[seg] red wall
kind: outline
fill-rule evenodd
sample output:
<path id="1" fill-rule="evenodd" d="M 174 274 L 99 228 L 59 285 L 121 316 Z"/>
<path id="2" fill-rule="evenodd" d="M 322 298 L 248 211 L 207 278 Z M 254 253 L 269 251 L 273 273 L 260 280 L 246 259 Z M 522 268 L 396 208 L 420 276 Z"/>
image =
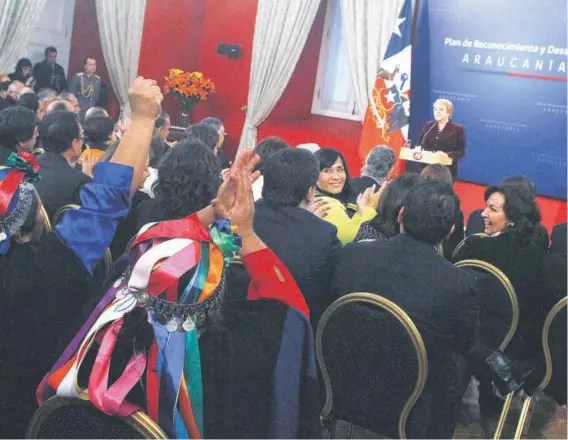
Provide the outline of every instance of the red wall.
<path id="1" fill-rule="evenodd" d="M 206 116 L 214 116 L 223 120 L 228 135 L 225 146 L 230 157 L 236 150 L 245 118 L 244 107 L 247 101 L 257 0 L 147 0 L 139 69 L 139 74 L 156 79 L 161 84 L 169 68 L 178 67 L 183 69 L 200 70 L 217 84 L 218 92 L 207 101 L 198 105 L 193 112 L 194 119 L 198 120 Z M 269 117 L 259 128 L 259 139 L 271 135 L 279 135 L 292 144 L 311 142 L 340 149 L 346 156 L 352 174 L 358 175 L 360 166 L 357 151 L 361 126 L 356 122 L 310 115 L 324 21 L 325 0 L 321 6 L 295 71 L 279 102 Z M 70 72 L 82 70 L 83 57 L 87 54 L 97 57 L 100 75 L 108 80 L 98 37 L 94 0 L 81 0 L 76 2 L 75 20 L 71 50 Z M 456 186 L 465 215 L 483 205 L 484 186 L 460 182 Z M 554 224 L 566 220 L 566 203 L 552 199 L 538 197 L 544 224 L 549 228 Z M 242 45 L 242 55 L 238 60 L 215 54 L 217 43 L 229 43 Z M 166 97 L 164 107 L 175 121 L 179 110 L 171 97 Z"/>
<path id="2" fill-rule="evenodd" d="M 202 32 L 202 24 L 205 2 L 201 0 L 147 0 L 144 22 L 138 74 L 146 78 L 156 79 L 162 87 L 169 68 L 179 68 L 185 70 L 197 70 L 199 66 L 199 59 L 200 43 Z M 163 106 L 170 116 L 174 124 L 178 119 L 180 110 L 172 95 L 165 95 Z"/>

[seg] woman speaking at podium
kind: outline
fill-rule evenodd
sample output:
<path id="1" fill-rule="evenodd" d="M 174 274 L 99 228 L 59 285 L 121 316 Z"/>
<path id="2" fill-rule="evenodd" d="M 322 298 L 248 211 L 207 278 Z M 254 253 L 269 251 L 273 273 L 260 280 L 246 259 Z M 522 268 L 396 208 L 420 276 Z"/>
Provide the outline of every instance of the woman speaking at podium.
<path id="1" fill-rule="evenodd" d="M 445 152 L 453 161 L 449 168 L 453 178 L 456 179 L 458 172 L 458 161 L 465 155 L 466 145 L 466 138 L 463 126 L 455 123 L 450 120 L 453 113 L 453 106 L 452 102 L 446 99 L 437 99 L 433 105 L 434 113 L 434 121 L 425 122 L 418 144 L 423 150 L 436 152 L 439 151 Z"/>

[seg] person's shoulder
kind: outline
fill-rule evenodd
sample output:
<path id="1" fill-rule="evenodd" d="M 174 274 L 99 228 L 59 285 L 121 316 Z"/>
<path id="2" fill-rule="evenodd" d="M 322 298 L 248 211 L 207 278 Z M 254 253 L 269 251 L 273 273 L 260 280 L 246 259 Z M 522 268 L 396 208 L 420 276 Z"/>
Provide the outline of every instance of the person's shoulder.
<path id="1" fill-rule="evenodd" d="M 453 121 L 451 121 L 451 124 L 454 129 L 454 130 L 458 131 L 462 131 L 464 130 L 464 126 L 461 124 L 457 123 Z"/>

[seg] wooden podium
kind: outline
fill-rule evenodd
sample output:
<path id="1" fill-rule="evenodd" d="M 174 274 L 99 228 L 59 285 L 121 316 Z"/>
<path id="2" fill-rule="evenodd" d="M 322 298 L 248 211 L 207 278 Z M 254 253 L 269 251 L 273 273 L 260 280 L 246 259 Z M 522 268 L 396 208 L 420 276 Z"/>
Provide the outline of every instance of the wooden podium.
<path id="1" fill-rule="evenodd" d="M 454 161 L 445 153 L 440 151 L 436 152 L 422 150 L 420 149 L 403 147 L 400 151 L 399 158 L 403 160 L 416 162 L 428 164 L 438 164 L 450 166 Z"/>

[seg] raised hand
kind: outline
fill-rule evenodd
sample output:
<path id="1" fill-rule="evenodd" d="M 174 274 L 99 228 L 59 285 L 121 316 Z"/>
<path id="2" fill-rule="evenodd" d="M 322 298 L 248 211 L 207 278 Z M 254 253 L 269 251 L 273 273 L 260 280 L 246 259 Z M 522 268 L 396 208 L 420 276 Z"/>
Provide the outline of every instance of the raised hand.
<path id="1" fill-rule="evenodd" d="M 239 156 L 225 175 L 225 179 L 220 188 L 216 197 L 212 203 L 216 218 L 229 218 L 235 226 L 239 226 L 243 216 L 242 207 L 239 207 L 240 214 L 235 216 L 235 206 L 239 200 L 242 205 L 246 200 L 238 197 L 243 195 L 238 192 L 250 192 L 250 196 L 252 201 L 252 183 L 257 179 L 260 174 L 252 171 L 260 161 L 259 156 L 255 154 L 252 149 L 247 149 Z"/>
<path id="2" fill-rule="evenodd" d="M 132 110 L 133 116 L 155 120 L 159 116 L 161 109 L 161 104 L 163 97 L 159 87 L 156 85 L 156 81 L 138 77 L 133 82 L 128 92 L 130 105 Z"/>

